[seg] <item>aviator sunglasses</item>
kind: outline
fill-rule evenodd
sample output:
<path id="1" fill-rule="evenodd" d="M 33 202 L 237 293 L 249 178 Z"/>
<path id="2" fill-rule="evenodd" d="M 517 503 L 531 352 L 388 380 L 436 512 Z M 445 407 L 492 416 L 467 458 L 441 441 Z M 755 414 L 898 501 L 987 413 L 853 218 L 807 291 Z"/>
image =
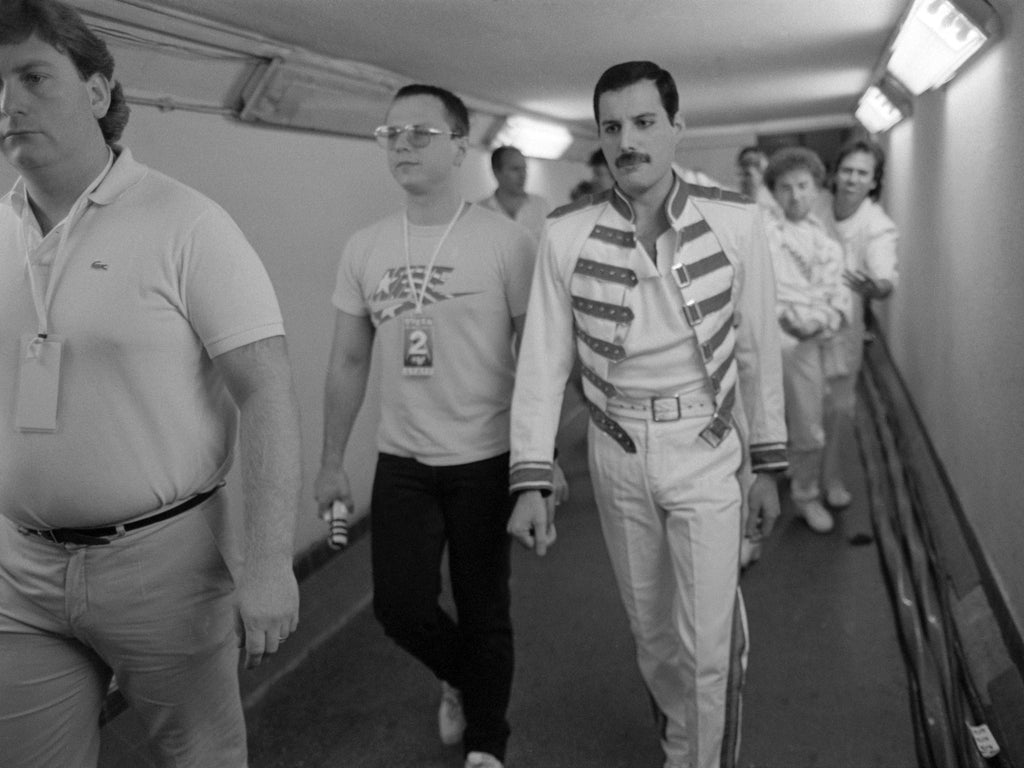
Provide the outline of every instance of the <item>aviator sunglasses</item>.
<path id="1" fill-rule="evenodd" d="M 423 148 L 428 146 L 434 136 L 445 136 L 453 138 L 461 137 L 461 133 L 422 125 L 414 125 L 410 124 L 405 126 L 391 125 L 383 125 L 376 128 L 373 133 L 378 143 L 385 148 L 392 147 L 400 135 L 406 132 L 409 145 L 415 148 Z"/>

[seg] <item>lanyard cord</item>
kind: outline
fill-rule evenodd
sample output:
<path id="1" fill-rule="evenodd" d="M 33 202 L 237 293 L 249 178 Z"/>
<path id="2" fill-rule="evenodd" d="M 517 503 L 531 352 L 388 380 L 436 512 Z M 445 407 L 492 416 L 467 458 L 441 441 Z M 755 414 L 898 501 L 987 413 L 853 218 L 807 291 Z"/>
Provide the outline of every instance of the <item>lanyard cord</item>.
<path id="1" fill-rule="evenodd" d="M 409 288 L 415 302 L 416 313 L 421 315 L 423 303 L 435 261 L 442 247 L 464 209 L 465 201 L 460 198 L 458 206 L 454 215 L 447 225 L 444 232 L 435 247 L 425 271 L 422 288 L 417 296 L 417 294 L 413 278 L 410 251 L 410 236 L 409 231 L 410 227 L 407 209 L 404 215 L 404 246 Z"/>
<path id="2" fill-rule="evenodd" d="M 51 302 L 59 271 L 64 267 L 63 255 L 66 251 L 68 237 L 73 223 L 87 207 L 88 201 L 87 195 L 83 195 L 76 203 L 62 223 L 63 227 L 44 295 L 42 288 L 37 281 L 36 268 L 31 262 L 25 228 L 25 216 L 21 221 L 21 232 L 30 287 L 38 321 L 37 335 L 29 342 L 26 352 L 27 359 L 35 359 L 39 357 L 44 343 L 49 336 L 48 317 L 48 308 Z"/>
<path id="3" fill-rule="evenodd" d="M 42 287 L 38 283 L 36 273 L 32 263 L 25 226 L 26 217 L 31 210 L 26 191 L 26 212 L 20 217 L 20 231 L 31 291 L 38 322 L 37 335 L 30 346 L 29 355 L 35 358 L 39 346 L 48 336 L 48 309 L 51 304 L 59 273 L 65 265 L 67 245 L 71 229 L 89 205 L 89 195 L 98 188 L 109 172 L 115 159 L 112 151 L 108 150 L 108 156 L 106 166 L 96 179 L 84 190 L 63 220 L 56 226 L 62 226 L 57 251 L 54 257 L 51 271 L 44 295 Z"/>
<path id="4" fill-rule="evenodd" d="M 47 309 L 53 294 L 58 269 L 63 266 L 63 255 L 66 250 L 68 237 L 73 223 L 83 206 L 79 200 L 75 205 L 64 220 L 59 224 L 62 228 L 52 269 L 44 295 L 42 287 L 38 284 L 35 268 L 31 261 L 28 244 L 28 239 L 25 229 L 25 217 L 21 219 L 22 238 L 31 291 L 38 322 L 37 340 L 45 340 L 48 335 L 48 313 Z"/>

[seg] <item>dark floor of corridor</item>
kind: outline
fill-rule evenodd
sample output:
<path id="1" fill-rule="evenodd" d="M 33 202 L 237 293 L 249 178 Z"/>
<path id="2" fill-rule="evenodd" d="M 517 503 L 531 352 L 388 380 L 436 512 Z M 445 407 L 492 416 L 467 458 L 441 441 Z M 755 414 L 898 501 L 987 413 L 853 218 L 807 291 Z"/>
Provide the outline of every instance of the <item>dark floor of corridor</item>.
<path id="1" fill-rule="evenodd" d="M 849 467 L 856 503 L 837 517 L 837 527 L 829 536 L 812 533 L 784 499 L 784 514 L 761 559 L 741 577 L 752 639 L 744 701 L 740 768 L 910 768 L 916 764 L 906 677 L 869 520 L 866 489 L 855 446 L 849 446 Z M 559 508 L 557 543 L 544 559 L 515 547 L 512 582 L 517 664 L 510 716 L 513 732 L 506 761 L 508 768 L 659 768 L 662 761 L 646 695 L 634 664 L 632 640 L 614 586 L 590 492 L 581 440 L 562 452 L 572 488 L 572 501 Z M 290 664 L 294 668 L 266 690 L 248 710 L 251 768 L 457 768 L 462 765 L 459 749 L 441 746 L 436 735 L 437 682 L 385 637 L 369 611 L 368 539 L 364 537 L 305 581 L 302 632 L 329 638 Z M 132 737 L 130 710 L 108 726 L 103 768 L 143 768 L 146 758 L 129 747 Z"/>

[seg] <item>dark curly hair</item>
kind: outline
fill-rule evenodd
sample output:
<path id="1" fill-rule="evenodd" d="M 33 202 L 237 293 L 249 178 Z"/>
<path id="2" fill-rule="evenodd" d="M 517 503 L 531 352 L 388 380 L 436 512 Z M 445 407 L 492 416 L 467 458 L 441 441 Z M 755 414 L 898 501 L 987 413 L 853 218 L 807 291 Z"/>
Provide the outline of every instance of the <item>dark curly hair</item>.
<path id="1" fill-rule="evenodd" d="M 113 80 L 114 60 L 105 42 L 89 29 L 76 10 L 56 0 L 4 0 L 0 5 L 0 45 L 15 45 L 23 42 L 34 34 L 70 59 L 83 81 L 98 73 L 104 76 L 111 85 L 110 104 L 106 114 L 98 120 L 104 139 L 108 145 L 114 145 L 120 138 L 129 118 L 129 109 L 121 85 Z"/>
<path id="2" fill-rule="evenodd" d="M 817 153 L 810 149 L 803 147 L 785 147 L 774 152 L 769 160 L 763 176 L 765 186 L 770 190 L 774 191 L 776 182 L 781 176 L 794 170 L 803 169 L 809 172 L 818 187 L 823 185 L 826 173 L 824 165 Z"/>

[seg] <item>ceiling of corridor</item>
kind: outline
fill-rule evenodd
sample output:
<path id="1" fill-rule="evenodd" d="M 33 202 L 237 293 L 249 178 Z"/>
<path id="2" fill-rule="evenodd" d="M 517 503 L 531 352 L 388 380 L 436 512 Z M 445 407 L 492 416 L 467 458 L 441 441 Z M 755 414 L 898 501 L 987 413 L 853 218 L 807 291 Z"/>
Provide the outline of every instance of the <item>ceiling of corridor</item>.
<path id="1" fill-rule="evenodd" d="M 461 94 L 590 126 L 591 92 L 598 75 L 609 65 L 631 59 L 652 59 L 673 73 L 679 85 L 684 118 L 691 129 L 762 125 L 780 121 L 821 121 L 837 115 L 851 115 L 908 0 L 559 0 L 162 0 L 162 6 L 240 28 L 320 54 L 374 65 L 411 79 L 443 85 Z"/>

